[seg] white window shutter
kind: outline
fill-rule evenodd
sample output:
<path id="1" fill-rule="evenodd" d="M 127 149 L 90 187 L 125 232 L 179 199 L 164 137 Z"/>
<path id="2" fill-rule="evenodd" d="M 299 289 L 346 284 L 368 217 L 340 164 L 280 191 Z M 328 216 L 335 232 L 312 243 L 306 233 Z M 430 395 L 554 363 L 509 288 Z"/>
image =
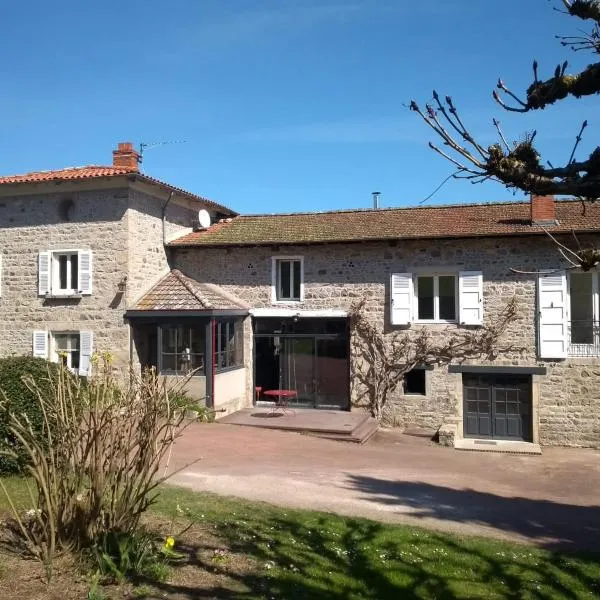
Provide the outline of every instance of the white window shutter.
<path id="1" fill-rule="evenodd" d="M 81 294 L 88 295 L 92 294 L 92 252 L 88 250 L 79 250 L 78 253 L 79 281 L 79 290 Z"/>
<path id="2" fill-rule="evenodd" d="M 33 349 L 32 353 L 34 357 L 38 357 L 46 359 L 48 358 L 48 337 L 48 331 L 43 331 L 39 330 L 33 332 Z"/>
<path id="3" fill-rule="evenodd" d="M 459 273 L 459 323 L 462 325 L 483 325 L 483 276 L 481 271 L 463 271 Z"/>
<path id="4" fill-rule="evenodd" d="M 549 274 L 540 274 L 538 278 L 538 313 L 539 317 L 538 328 L 539 346 L 538 350 L 540 358 L 555 359 L 562 359 L 567 357 L 568 350 L 567 327 L 567 279 L 565 271 Z"/>
<path id="5" fill-rule="evenodd" d="M 40 252 L 38 259 L 38 294 L 42 296 L 50 292 L 51 286 L 50 272 L 51 264 L 51 252 Z"/>
<path id="6" fill-rule="evenodd" d="M 394 273 L 391 275 L 390 294 L 391 305 L 390 310 L 390 320 L 392 325 L 409 325 L 412 321 L 413 291 L 413 278 L 411 273 Z"/>
<path id="7" fill-rule="evenodd" d="M 80 350 L 79 373 L 80 376 L 88 376 L 91 372 L 91 358 L 93 351 L 93 333 L 90 331 L 80 331 Z"/>

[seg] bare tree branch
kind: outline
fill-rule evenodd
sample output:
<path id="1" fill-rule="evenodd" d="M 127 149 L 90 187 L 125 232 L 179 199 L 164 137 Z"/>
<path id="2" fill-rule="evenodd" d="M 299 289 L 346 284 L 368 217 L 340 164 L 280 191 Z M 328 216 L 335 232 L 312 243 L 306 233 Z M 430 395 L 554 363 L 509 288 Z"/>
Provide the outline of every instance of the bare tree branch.
<path id="1" fill-rule="evenodd" d="M 493 123 L 498 133 L 500 138 L 504 145 L 507 151 L 510 152 L 510 148 L 508 143 L 500 127 L 500 123 L 497 119 L 493 118 Z"/>
<path id="2" fill-rule="evenodd" d="M 509 188 L 519 189 L 527 193 L 543 195 L 567 195 L 580 198 L 584 201 L 594 201 L 600 197 L 600 146 L 596 147 L 585 160 L 576 161 L 575 153 L 580 146 L 583 132 L 588 125 L 585 120 L 575 140 L 567 164 L 555 167 L 548 161 L 543 161 L 534 143 L 535 134 L 526 134 L 522 139 L 509 144 L 499 126 L 499 122 L 494 118 L 493 123 L 501 141 L 486 148 L 478 142 L 465 125 L 451 97 L 447 95 L 443 101 L 435 90 L 433 96 L 435 108 L 427 104 L 423 112 L 415 101 L 410 102 L 410 108 L 420 116 L 436 133 L 450 149 L 460 155 L 458 160 L 446 152 L 442 152 L 435 144 L 430 144 L 433 150 L 473 177 L 471 182 L 480 182 L 491 178 L 500 182 Z M 600 62 L 592 63 L 577 74 L 567 74 L 567 61 L 556 66 L 553 76 L 545 80 L 540 80 L 538 74 L 538 62 L 533 60 L 533 81 L 522 98 L 514 92 L 499 78 L 493 94 L 495 101 L 505 110 L 518 113 L 540 110 L 569 96 L 578 98 L 600 93 Z M 600 0 L 562 0 L 566 14 L 586 21 L 591 19 L 595 24 L 592 32 L 581 37 L 561 37 L 561 43 L 574 49 L 586 49 L 600 54 Z"/>

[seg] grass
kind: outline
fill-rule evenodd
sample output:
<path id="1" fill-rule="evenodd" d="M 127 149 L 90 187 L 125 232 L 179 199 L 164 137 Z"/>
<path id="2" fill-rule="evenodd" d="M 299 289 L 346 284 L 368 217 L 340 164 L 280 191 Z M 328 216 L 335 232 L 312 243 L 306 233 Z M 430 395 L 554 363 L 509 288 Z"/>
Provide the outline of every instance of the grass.
<path id="1" fill-rule="evenodd" d="M 28 480 L 21 477 L 11 476 L 13 477 L 2 477 L 0 479 L 9 492 L 13 501 L 18 509 L 25 509 L 32 508 L 32 504 L 29 490 L 28 489 Z M 0 517 L 10 513 L 10 507 L 6 497 L 1 486 L 0 488 Z M 35 488 L 31 488 L 32 493 Z"/>
<path id="2" fill-rule="evenodd" d="M 270 506 L 165 487 L 155 510 L 174 517 L 183 511 L 190 520 L 211 525 L 231 553 L 251 556 L 259 563 L 259 570 L 241 581 L 250 591 L 246 598 L 274 597 L 278 598 L 347 599 L 446 598 L 593 598 L 600 594 L 600 556 L 554 553 L 526 546 L 486 539 L 460 538 L 409 527 L 383 524 L 363 519 L 355 519 L 308 511 L 286 510 Z"/>
<path id="3" fill-rule="evenodd" d="M 174 567 L 170 582 L 140 581 L 129 593 L 141 598 L 165 597 L 181 600 L 204 597 L 252 599 L 270 598 L 328 600 L 420 598 L 429 600 L 457 598 L 482 599 L 528 599 L 535 600 L 600 598 L 600 555 L 553 552 L 489 539 L 463 538 L 410 527 L 391 525 L 315 512 L 283 509 L 264 504 L 189 492 L 178 488 L 164 486 L 146 524 L 160 535 L 175 533 L 177 551 L 185 558 Z M 10 486 L 21 494 L 24 489 L 22 481 L 9 480 Z M 123 597 L 123 590 L 102 590 L 111 598 Z M 191 525 L 191 529 L 180 535 L 176 533 Z M 0 513 L 5 507 L 4 500 L 0 497 Z"/>

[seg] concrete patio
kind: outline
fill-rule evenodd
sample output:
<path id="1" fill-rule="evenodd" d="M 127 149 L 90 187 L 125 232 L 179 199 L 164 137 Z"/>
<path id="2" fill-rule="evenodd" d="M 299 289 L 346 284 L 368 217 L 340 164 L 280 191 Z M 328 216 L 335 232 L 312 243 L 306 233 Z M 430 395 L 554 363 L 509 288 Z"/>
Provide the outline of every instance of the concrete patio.
<path id="1" fill-rule="evenodd" d="M 236 412 L 219 419 L 219 423 L 223 424 L 266 428 L 310 434 L 330 439 L 360 443 L 366 443 L 378 429 L 378 422 L 367 413 L 358 411 L 351 412 L 347 411 L 285 407 L 250 407 Z"/>

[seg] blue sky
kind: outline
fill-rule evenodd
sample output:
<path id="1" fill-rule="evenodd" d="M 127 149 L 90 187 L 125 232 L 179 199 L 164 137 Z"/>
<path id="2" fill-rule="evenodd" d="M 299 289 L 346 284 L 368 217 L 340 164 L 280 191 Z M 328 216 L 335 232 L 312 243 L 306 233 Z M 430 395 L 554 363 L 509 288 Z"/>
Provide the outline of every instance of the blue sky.
<path id="1" fill-rule="evenodd" d="M 105 0 L 101 2 L 23 0 L 3 4 L 0 43 L 1 113 L 0 173 L 9 174 L 87 164 L 111 164 L 111 151 L 118 141 L 155 142 L 186 139 L 186 143 L 159 146 L 147 150 L 142 168 L 148 174 L 216 200 L 245 213 L 320 210 L 371 206 L 371 191 L 382 191 L 382 206 L 411 206 L 426 198 L 453 168 L 426 147 L 433 135 L 406 106 L 412 97 L 424 105 L 434 88 L 453 97 L 470 129 L 488 144 L 495 138 L 490 119 L 496 115 L 511 138 L 537 126 L 540 146 L 555 164 L 567 159 L 582 118 L 591 121 L 579 157 L 598 139 L 598 98 L 567 102 L 535 115 L 508 115 L 495 106 L 490 94 L 499 75 L 513 90 L 523 90 L 531 81 L 531 60 L 537 58 L 544 78 L 566 57 L 575 68 L 591 60 L 560 47 L 553 34 L 571 34 L 584 25 L 551 9 L 561 3 L 544 0 L 431 0 L 425 3 L 396 0 Z M 518 198 L 498 184 L 477 185 L 450 180 L 429 203 L 488 201 Z"/>

